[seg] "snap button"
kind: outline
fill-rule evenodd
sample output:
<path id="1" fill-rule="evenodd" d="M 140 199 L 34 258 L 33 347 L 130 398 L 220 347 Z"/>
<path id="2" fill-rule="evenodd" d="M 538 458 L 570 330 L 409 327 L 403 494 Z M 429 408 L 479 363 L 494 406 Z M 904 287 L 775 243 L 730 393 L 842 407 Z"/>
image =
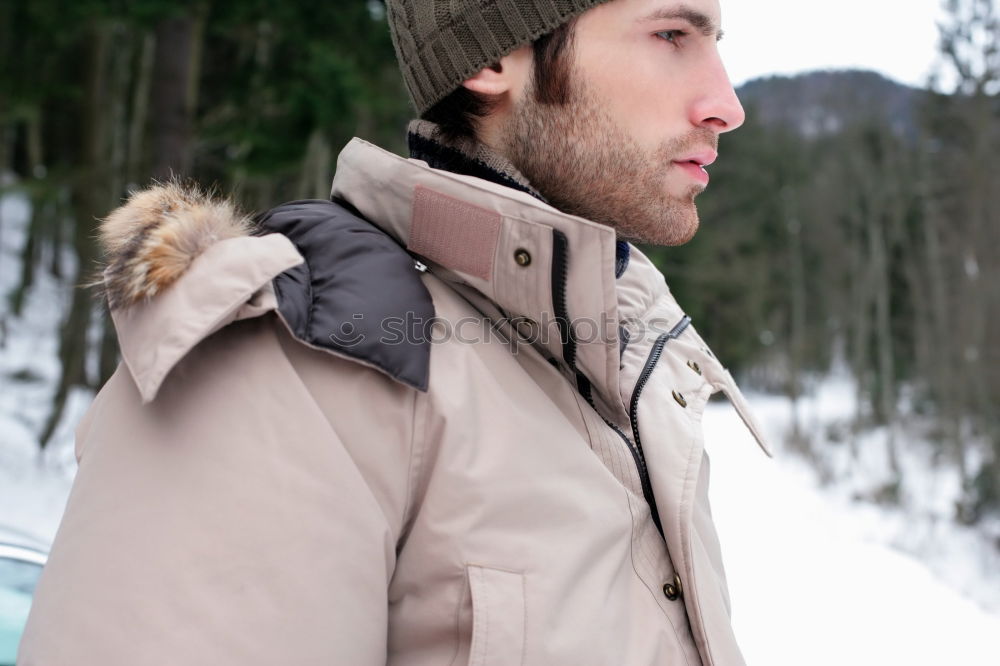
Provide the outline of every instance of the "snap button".
<path id="1" fill-rule="evenodd" d="M 518 265 L 522 267 L 526 267 L 531 264 L 532 258 L 529 252 L 522 248 L 520 248 L 515 251 L 514 256 L 515 261 Z"/>
<path id="2" fill-rule="evenodd" d="M 672 395 L 675 400 L 681 407 L 686 408 L 687 404 L 685 399 L 682 394 L 678 393 L 677 391 L 673 391 Z"/>
<path id="3" fill-rule="evenodd" d="M 689 360 L 687 363 L 688 367 L 699 375 L 703 375 L 699 365 L 694 361 Z"/>
<path id="4" fill-rule="evenodd" d="M 678 575 L 675 574 L 673 582 L 668 582 L 663 585 L 663 592 L 667 599 L 671 601 L 676 601 L 681 598 L 682 594 L 681 580 Z"/>

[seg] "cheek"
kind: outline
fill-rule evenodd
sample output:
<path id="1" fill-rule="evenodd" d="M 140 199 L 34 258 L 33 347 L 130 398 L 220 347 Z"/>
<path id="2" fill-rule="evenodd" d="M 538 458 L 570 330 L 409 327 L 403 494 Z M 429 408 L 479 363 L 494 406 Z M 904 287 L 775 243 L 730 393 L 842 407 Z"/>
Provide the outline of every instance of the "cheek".
<path id="1" fill-rule="evenodd" d="M 621 112 L 622 123 L 639 143 L 647 148 L 658 147 L 663 143 L 684 133 L 686 120 L 682 107 L 677 100 L 678 96 L 672 95 L 668 88 L 641 87 L 636 94 L 630 94 L 628 101 L 622 99 Z"/>
<path id="2" fill-rule="evenodd" d="M 643 146 L 655 146 L 672 137 L 685 133 L 687 120 L 681 91 L 675 77 L 650 54 L 620 49 L 606 53 L 591 63 L 587 81 L 596 101 L 608 114 L 614 122 Z"/>

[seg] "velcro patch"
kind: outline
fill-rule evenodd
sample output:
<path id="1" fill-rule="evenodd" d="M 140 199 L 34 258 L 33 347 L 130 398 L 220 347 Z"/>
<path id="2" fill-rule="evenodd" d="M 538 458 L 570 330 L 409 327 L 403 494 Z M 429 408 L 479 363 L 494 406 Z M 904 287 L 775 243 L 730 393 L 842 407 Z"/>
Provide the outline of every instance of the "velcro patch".
<path id="1" fill-rule="evenodd" d="M 416 186 L 413 202 L 411 230 L 407 244 L 408 249 L 447 268 L 489 281 L 492 277 L 494 260 L 502 221 L 500 214 L 434 191 L 422 186 Z"/>

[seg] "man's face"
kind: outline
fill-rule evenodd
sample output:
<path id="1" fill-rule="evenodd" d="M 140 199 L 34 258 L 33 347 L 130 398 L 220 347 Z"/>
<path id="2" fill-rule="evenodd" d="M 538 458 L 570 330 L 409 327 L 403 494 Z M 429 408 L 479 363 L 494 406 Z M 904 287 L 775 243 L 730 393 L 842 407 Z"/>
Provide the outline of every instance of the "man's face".
<path id="1" fill-rule="evenodd" d="M 615 0 L 589 10 L 579 17 L 568 57 L 572 63 L 570 101 L 567 105 L 538 104 L 530 84 L 515 97 L 511 113 L 501 130 L 500 148 L 546 198 L 559 209 L 615 228 L 621 238 L 662 245 L 680 245 L 691 239 L 699 226 L 694 198 L 706 188 L 709 177 L 702 167 L 715 160 L 719 134 L 738 128 L 745 117 L 716 50 L 721 16 L 718 0 Z"/>

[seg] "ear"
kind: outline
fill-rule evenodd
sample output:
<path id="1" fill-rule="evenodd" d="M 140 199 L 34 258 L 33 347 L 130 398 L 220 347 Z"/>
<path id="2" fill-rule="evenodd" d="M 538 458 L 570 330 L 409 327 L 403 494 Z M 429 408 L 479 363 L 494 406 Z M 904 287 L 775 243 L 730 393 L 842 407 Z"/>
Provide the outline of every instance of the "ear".
<path id="1" fill-rule="evenodd" d="M 463 82 L 462 85 L 469 90 L 483 95 L 492 96 L 501 95 L 510 91 L 511 87 L 510 77 L 505 74 L 502 63 L 497 63 L 482 70 Z"/>
<path id="2" fill-rule="evenodd" d="M 499 62 L 485 68 L 463 82 L 464 87 L 474 92 L 487 96 L 497 96 L 511 93 L 515 98 L 519 95 L 529 76 L 533 60 L 531 45 L 526 45 L 501 58 Z"/>

